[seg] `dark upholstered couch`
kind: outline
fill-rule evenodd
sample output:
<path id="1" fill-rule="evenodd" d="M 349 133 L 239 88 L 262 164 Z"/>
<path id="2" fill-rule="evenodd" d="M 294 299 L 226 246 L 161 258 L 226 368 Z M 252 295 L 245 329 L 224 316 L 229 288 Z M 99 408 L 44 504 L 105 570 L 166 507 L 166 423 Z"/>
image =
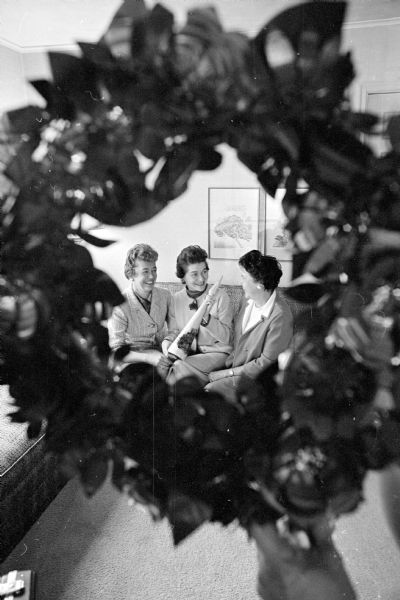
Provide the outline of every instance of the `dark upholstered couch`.
<path id="1" fill-rule="evenodd" d="M 13 548 L 21 539 L 62 487 L 63 481 L 57 472 L 54 458 L 44 454 L 44 433 L 34 440 L 28 440 L 26 433 L 26 425 L 11 422 L 6 415 L 14 410 L 7 386 L 0 386 L 0 563 L 6 557 Z M 241 286 L 223 286 L 229 295 L 236 315 L 243 297 L 243 291 Z M 286 296 L 284 290 L 279 290 L 288 300 L 295 317 L 306 309 L 306 305 L 295 302 Z M 169 290 L 173 293 L 180 290 L 183 285 L 178 282 L 161 282 L 156 285 Z M 308 306 L 309 311 L 313 310 Z"/>
<path id="2" fill-rule="evenodd" d="M 28 440 L 26 432 L 27 424 L 12 423 L 7 415 L 15 410 L 12 399 L 9 394 L 7 386 L 0 386 L 0 563 L 21 539 L 62 487 L 63 482 L 55 467 L 55 459 L 44 454 L 44 446 L 43 433 L 34 439 Z"/>

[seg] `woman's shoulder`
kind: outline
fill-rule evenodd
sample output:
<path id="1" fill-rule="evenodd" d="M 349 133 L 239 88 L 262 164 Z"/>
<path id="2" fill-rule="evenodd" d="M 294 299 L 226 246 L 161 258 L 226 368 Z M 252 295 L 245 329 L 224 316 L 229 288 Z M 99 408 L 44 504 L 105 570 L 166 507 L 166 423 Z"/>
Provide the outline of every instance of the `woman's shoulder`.
<path id="1" fill-rule="evenodd" d="M 275 303 L 275 307 L 277 311 L 288 315 L 292 316 L 292 311 L 290 307 L 289 303 L 283 295 L 283 294 L 278 291 L 277 290 L 277 294 Z"/>
<path id="2" fill-rule="evenodd" d="M 133 294 L 131 286 L 126 286 L 121 292 L 122 296 L 124 297 L 125 303 L 129 300 L 127 299 L 131 297 L 135 294 Z"/>
<path id="3" fill-rule="evenodd" d="M 177 291 L 172 294 L 174 298 L 177 297 L 179 298 L 185 296 L 186 294 L 186 289 L 185 287 L 181 287 L 183 288 Z"/>
<path id="4" fill-rule="evenodd" d="M 168 301 L 173 297 L 173 295 L 170 291 L 170 290 L 160 287 L 155 286 L 153 289 L 153 294 L 156 298 Z"/>

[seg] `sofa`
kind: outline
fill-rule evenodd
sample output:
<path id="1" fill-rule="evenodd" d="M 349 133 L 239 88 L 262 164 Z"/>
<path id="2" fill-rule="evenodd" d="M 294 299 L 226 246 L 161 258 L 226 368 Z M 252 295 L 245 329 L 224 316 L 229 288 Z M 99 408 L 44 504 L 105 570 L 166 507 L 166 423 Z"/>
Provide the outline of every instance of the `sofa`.
<path id="1" fill-rule="evenodd" d="M 36 439 L 28 439 L 26 434 L 27 424 L 12 423 L 7 415 L 14 410 L 12 400 L 9 394 L 7 386 L 0 386 L 0 562 L 4 560 L 13 548 L 21 539 L 64 485 L 65 481 L 57 471 L 55 458 L 44 453 L 44 431 Z M 238 311 L 243 297 L 242 286 L 234 286 L 224 285 L 233 305 L 235 315 Z M 286 297 L 290 305 L 295 318 L 306 310 L 312 315 L 313 306 L 296 302 L 287 296 L 283 288 L 277 291 Z M 156 285 L 174 293 L 182 289 L 182 284 L 178 282 L 161 282 Z"/>
<path id="2" fill-rule="evenodd" d="M 27 424 L 13 423 L 7 415 L 15 410 L 12 399 L 9 394 L 8 387 L 3 385 L 0 389 L 0 562 L 2 562 L 14 547 L 21 539 L 64 485 L 65 481 L 57 471 L 54 457 L 47 455 L 44 451 L 44 431 L 35 439 L 28 439 L 26 432 Z"/>
<path id="3" fill-rule="evenodd" d="M 290 306 L 295 321 L 296 323 L 296 318 L 302 314 L 308 313 L 308 317 L 312 318 L 312 313 L 315 309 L 315 305 L 298 302 L 291 298 L 287 293 L 287 288 L 278 288 L 278 293 L 286 299 Z M 243 298 L 243 290 L 241 286 L 237 285 L 220 285 L 229 295 L 233 307 L 234 315 L 237 315 Z M 157 282 L 157 286 L 168 290 L 173 294 L 179 291 L 183 288 L 183 284 L 179 282 Z"/>

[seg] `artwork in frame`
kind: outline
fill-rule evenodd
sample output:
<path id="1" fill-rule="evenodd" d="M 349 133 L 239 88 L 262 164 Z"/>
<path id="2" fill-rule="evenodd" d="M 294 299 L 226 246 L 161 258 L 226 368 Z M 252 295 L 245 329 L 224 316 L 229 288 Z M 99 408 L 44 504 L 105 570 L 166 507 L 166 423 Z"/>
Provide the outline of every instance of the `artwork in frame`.
<path id="1" fill-rule="evenodd" d="M 386 154 L 391 148 L 388 137 L 384 134 L 388 119 L 393 115 L 400 114 L 400 85 L 387 82 L 373 82 L 364 84 L 361 88 L 361 99 L 360 106 L 361 110 L 375 114 L 380 118 L 380 124 L 376 134 L 369 136 L 364 136 L 365 142 L 369 144 L 378 155 Z"/>
<path id="2" fill-rule="evenodd" d="M 265 253 L 274 256 L 280 261 L 292 261 L 292 245 L 289 234 L 285 229 L 286 222 L 287 220 L 282 208 L 282 200 L 285 194 L 285 188 L 278 188 L 275 197 L 266 194 L 266 203 L 265 236 Z"/>
<path id="3" fill-rule="evenodd" d="M 264 243 L 263 228 L 265 204 L 264 198 L 265 194 L 260 188 L 209 188 L 208 200 L 209 206 L 209 257 L 213 259 L 229 259 L 236 260 L 249 251 L 253 249 L 263 250 Z"/>

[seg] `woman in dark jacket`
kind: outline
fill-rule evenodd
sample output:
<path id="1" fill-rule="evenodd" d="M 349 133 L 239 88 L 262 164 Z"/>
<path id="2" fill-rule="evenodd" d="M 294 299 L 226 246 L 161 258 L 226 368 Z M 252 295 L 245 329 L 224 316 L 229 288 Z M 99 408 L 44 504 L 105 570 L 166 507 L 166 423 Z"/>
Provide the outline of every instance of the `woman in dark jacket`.
<path id="1" fill-rule="evenodd" d="M 293 332 L 293 317 L 289 306 L 276 290 L 282 275 L 281 266 L 275 257 L 263 254 L 255 249 L 239 258 L 239 267 L 245 300 L 235 322 L 234 331 L 234 347 L 226 361 L 224 369 L 211 371 L 209 375 L 210 383 L 205 387 L 209 391 L 215 391 L 220 393 L 230 400 L 234 400 L 236 396 L 236 389 L 239 379 L 244 376 L 254 380 L 265 369 L 277 360 L 280 353 L 287 349 L 292 338 Z"/>

